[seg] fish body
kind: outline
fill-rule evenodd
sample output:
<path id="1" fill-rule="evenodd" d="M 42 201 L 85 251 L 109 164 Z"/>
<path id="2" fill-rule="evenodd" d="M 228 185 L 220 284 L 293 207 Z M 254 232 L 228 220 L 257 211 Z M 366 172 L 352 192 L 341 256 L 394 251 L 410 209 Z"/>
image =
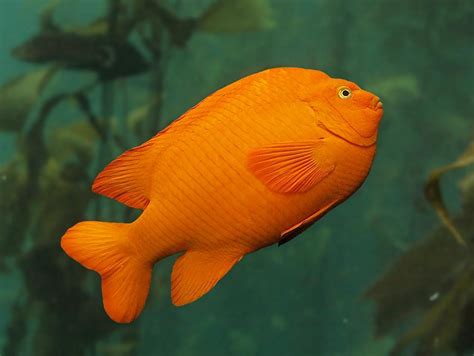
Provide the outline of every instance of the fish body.
<path id="1" fill-rule="evenodd" d="M 275 68 L 246 77 L 212 94 L 150 140 L 120 156 L 98 175 L 93 186 L 94 191 L 144 211 L 132 224 L 83 222 L 69 229 L 61 241 L 63 249 L 74 259 L 101 274 L 104 305 L 110 317 L 119 322 L 129 322 L 137 317 L 144 305 L 148 293 L 152 265 L 167 256 L 183 252 L 174 265 L 172 275 L 172 300 L 175 305 L 188 304 L 206 293 L 246 254 L 275 243 L 288 241 L 354 193 L 368 175 L 376 150 L 377 129 L 383 110 L 378 97 L 345 80 L 331 78 L 320 71 L 298 68 Z"/>

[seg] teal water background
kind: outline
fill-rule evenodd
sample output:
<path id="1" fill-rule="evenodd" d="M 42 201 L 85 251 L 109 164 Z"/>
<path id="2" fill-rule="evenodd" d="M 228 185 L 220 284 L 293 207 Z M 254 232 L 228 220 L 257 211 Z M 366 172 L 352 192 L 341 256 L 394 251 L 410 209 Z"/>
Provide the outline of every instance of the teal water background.
<path id="1" fill-rule="evenodd" d="M 55 341 L 54 331 L 71 329 L 71 339 L 87 340 L 87 333 L 94 335 L 94 322 L 77 321 L 72 317 L 51 328 L 46 349 L 56 355 L 96 354 L 129 355 L 386 355 L 395 341 L 395 335 L 374 340 L 374 305 L 360 296 L 395 259 L 418 240 L 430 233 L 439 223 L 423 194 L 423 187 L 430 170 L 454 160 L 465 148 L 472 137 L 474 123 L 472 85 L 474 80 L 473 7 L 470 1 L 409 1 L 269 0 L 273 12 L 274 28 L 240 33 L 228 33 L 195 31 L 184 47 L 173 46 L 165 35 L 159 67 L 162 102 L 156 116 L 149 117 L 157 127 L 164 127 L 187 109 L 215 90 L 244 76 L 263 69 L 278 66 L 294 66 L 320 69 L 335 77 L 346 78 L 379 95 L 384 103 L 385 114 L 380 128 L 377 157 L 367 181 L 355 195 L 297 238 L 282 247 L 272 246 L 247 256 L 209 295 L 184 308 L 172 307 L 169 295 L 169 278 L 174 257 L 155 266 L 154 286 L 142 316 L 131 326 L 112 326 L 83 351 L 77 345 L 64 343 L 59 332 Z M 17 336 L 11 334 L 14 305 L 20 301 L 33 305 L 26 312 L 20 354 L 49 354 L 38 350 L 39 325 L 46 328 L 43 300 L 35 301 L 30 286 L 25 285 L 23 256 L 35 247 L 35 234 L 38 224 L 31 215 L 16 218 L 16 224 L 28 224 L 27 237 L 19 250 L 3 259 L 8 267 L 0 276 L 0 349 Z M 42 66 L 19 61 L 10 54 L 12 49 L 39 31 L 39 15 L 47 2 L 28 0 L 0 0 L 0 84 Z M 156 76 L 147 73 L 113 82 L 112 116 L 125 121 L 128 112 L 147 103 L 154 95 Z M 62 0 L 53 16 L 62 27 L 84 25 L 106 13 L 107 1 L 79 0 Z M 94 80 L 94 75 L 86 72 L 60 71 L 42 94 L 41 101 L 61 91 L 71 91 Z M 199 16 L 213 1 L 169 0 L 161 2 L 180 17 Z M 0 165 L 6 165 L 19 150 L 19 132 L 0 132 Z M 71 103 L 58 106 L 52 113 L 47 131 L 76 120 L 81 115 Z M 449 206 L 455 213 L 459 208 L 456 175 L 451 175 L 445 183 Z M 101 303 L 98 277 L 88 273 L 85 289 L 99 307 Z M 100 89 L 95 89 L 89 95 L 94 110 L 100 118 L 102 109 Z M 19 198 L 3 209 L 21 210 L 37 202 Z M 55 254 L 62 254 L 59 245 L 60 235 L 52 234 L 48 237 Z M 30 266 L 39 276 L 56 272 L 39 264 Z M 74 297 L 56 301 L 58 308 L 71 309 Z M 40 103 L 33 108 L 25 127 L 31 124 L 39 111 Z M 98 165 L 92 165 L 88 170 L 91 180 L 98 172 Z M 129 136 L 125 143 L 130 147 L 141 142 Z M 121 151 L 114 147 L 109 153 L 109 161 Z M 65 210 L 75 201 L 63 201 Z M 49 295 L 54 296 L 54 284 L 45 284 L 52 289 Z M 49 209 L 47 201 L 37 209 Z M 58 285 L 74 283 L 60 279 Z M 42 215 L 55 220 L 57 215 Z"/>

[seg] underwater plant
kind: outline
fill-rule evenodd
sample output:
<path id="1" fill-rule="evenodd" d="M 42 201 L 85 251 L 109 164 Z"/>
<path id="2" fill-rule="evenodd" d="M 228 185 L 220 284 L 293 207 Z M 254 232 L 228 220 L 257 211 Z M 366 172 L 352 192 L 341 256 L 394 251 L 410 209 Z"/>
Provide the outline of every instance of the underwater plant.
<path id="1" fill-rule="evenodd" d="M 390 355 L 398 355 L 414 348 L 416 355 L 431 355 L 452 352 L 460 355 L 473 350 L 474 342 L 471 332 L 474 326 L 474 221 L 472 217 L 474 212 L 474 174 L 471 170 L 461 181 L 460 188 L 462 199 L 462 212 L 453 219 L 448 212 L 443 201 L 439 181 L 445 173 L 474 164 L 474 141 L 459 158 L 452 163 L 433 171 L 427 181 L 425 188 L 426 195 L 442 222 L 442 226 L 402 254 L 393 264 L 365 293 L 365 297 L 373 300 L 376 305 L 376 336 L 388 335 L 393 329 L 398 329 L 401 322 L 409 320 L 408 329 L 401 334 L 392 350 Z"/>
<path id="2" fill-rule="evenodd" d="M 57 68 L 43 68 L 20 76 L 4 84 L 0 89 L 0 118 L 0 131 L 19 131 L 24 126 L 28 115 L 39 98 L 43 90 L 55 72 Z"/>
<path id="3" fill-rule="evenodd" d="M 63 1 L 55 1 L 46 6 L 39 17 L 40 31 L 12 50 L 12 55 L 19 60 L 36 64 L 38 67 L 4 84 L 0 89 L 0 131 L 16 134 L 17 153 L 0 168 L 0 207 L 4 218 L 0 227 L 0 266 L 3 273 L 16 269 L 22 277 L 23 285 L 12 307 L 2 354 L 11 355 L 33 352 L 37 355 L 135 354 L 139 335 L 136 326 L 119 330 L 104 314 L 99 303 L 90 304 L 97 292 L 90 284 L 91 278 L 83 269 L 69 260 L 60 249 L 58 237 L 67 227 L 80 220 L 93 217 L 128 218 L 134 214 L 129 210 L 111 208 L 107 202 L 96 200 L 90 190 L 91 174 L 98 163 L 107 161 L 113 149 L 123 150 L 155 133 L 160 118 L 166 63 L 162 61 L 162 55 L 177 45 L 183 47 L 195 31 L 226 32 L 217 21 L 222 15 L 234 21 L 234 32 L 263 29 L 267 27 L 269 13 L 262 16 L 252 14 L 270 8 L 266 1 L 251 2 L 242 0 L 234 2 L 219 0 L 210 5 L 216 7 L 215 11 L 205 11 L 205 26 L 200 28 L 200 18 L 183 20 L 161 5 L 161 1 L 149 0 L 128 1 L 107 0 L 107 14 L 101 14 L 87 25 L 76 26 L 60 25 L 53 16 Z M 126 110 L 121 116 L 116 116 L 117 95 L 127 96 L 126 81 L 136 75 L 147 76 L 153 84 L 144 97 L 144 103 Z M 58 80 L 64 72 L 91 73 L 96 77 L 74 90 L 59 90 Z M 74 111 L 75 119 L 59 123 L 55 112 L 59 107 Z M 186 36 L 177 40 L 175 30 L 189 22 L 197 24 L 186 32 Z M 251 24 L 238 17 L 247 14 L 253 19 Z M 241 2 L 240 12 L 235 14 L 235 5 Z M 68 300 L 68 306 L 64 308 L 64 300 Z"/>

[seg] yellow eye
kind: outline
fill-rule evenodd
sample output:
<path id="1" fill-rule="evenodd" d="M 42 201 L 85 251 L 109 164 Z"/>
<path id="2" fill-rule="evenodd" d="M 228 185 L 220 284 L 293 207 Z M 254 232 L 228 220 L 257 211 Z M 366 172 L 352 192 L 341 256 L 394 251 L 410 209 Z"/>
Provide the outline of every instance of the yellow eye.
<path id="1" fill-rule="evenodd" d="M 340 88 L 339 89 L 338 94 L 341 99 L 347 99 L 351 97 L 352 95 L 352 90 L 347 87 L 342 87 Z"/>

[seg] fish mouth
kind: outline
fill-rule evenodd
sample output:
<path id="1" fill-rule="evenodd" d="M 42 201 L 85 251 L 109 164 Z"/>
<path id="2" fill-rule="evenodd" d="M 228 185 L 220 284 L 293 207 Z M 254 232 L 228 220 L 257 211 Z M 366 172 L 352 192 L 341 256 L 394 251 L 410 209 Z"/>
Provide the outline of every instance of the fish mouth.
<path id="1" fill-rule="evenodd" d="M 351 127 L 360 137 L 357 139 L 347 137 L 342 133 L 329 127 L 320 121 L 317 126 L 319 126 L 331 134 L 332 134 L 341 139 L 353 145 L 361 147 L 368 147 L 373 146 L 376 142 L 376 135 L 372 135 L 372 136 L 367 138 L 362 136 L 356 131 Z"/>
<path id="2" fill-rule="evenodd" d="M 371 102 L 370 106 L 369 106 L 371 110 L 376 111 L 383 110 L 383 104 L 380 99 L 379 97 L 374 97 L 371 101 Z"/>
<path id="3" fill-rule="evenodd" d="M 368 147 L 374 145 L 376 142 L 376 132 L 369 136 L 363 136 L 350 122 L 346 120 L 343 114 L 335 107 L 328 101 L 325 102 L 333 109 L 335 114 L 339 117 L 335 119 L 343 123 L 343 128 L 337 127 L 331 124 L 327 125 L 323 121 L 319 121 L 317 124 L 325 130 L 338 137 L 354 145 L 362 147 Z M 354 135 L 348 134 L 351 131 Z M 329 115 L 330 118 L 333 115 Z"/>

